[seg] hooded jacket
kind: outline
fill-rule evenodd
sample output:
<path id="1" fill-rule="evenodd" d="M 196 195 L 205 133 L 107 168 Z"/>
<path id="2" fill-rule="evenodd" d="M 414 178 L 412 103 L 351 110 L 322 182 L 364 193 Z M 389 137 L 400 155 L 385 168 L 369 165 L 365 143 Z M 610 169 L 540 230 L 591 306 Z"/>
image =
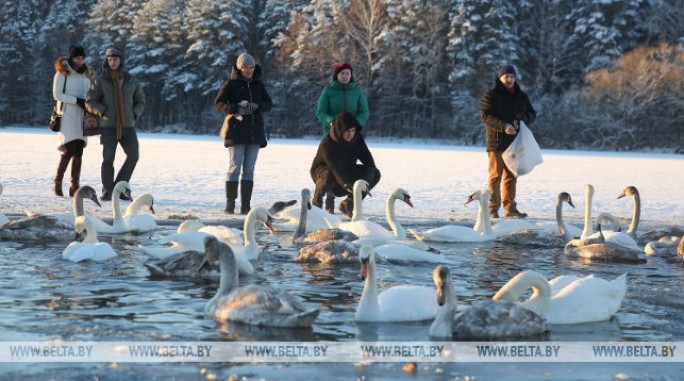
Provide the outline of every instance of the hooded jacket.
<path id="1" fill-rule="evenodd" d="M 69 142 L 75 140 L 86 140 L 83 135 L 83 121 L 85 117 L 85 112 L 77 103 L 78 98 L 85 99 L 87 95 L 91 82 L 92 73 L 89 68 L 85 65 L 85 71 L 80 73 L 73 69 L 69 64 L 69 58 L 66 56 L 61 56 L 54 62 L 55 72 L 52 89 L 53 91 L 53 97 L 56 101 L 56 109 L 61 116 L 60 129 L 58 135 L 60 143 L 60 147 Z"/>
<path id="2" fill-rule="evenodd" d="M 105 59 L 102 72 L 97 75 L 88 92 L 86 107 L 90 113 L 100 116 L 100 127 L 105 128 L 116 128 L 116 112 L 114 88 L 114 84 L 109 73 L 109 69 Z M 135 127 L 135 122 L 143 113 L 145 106 L 145 97 L 142 85 L 136 78 L 129 73 L 123 70 L 124 64 L 123 57 L 121 57 L 121 65 L 119 69 L 123 74 L 123 79 L 121 84 L 124 118 L 123 127 Z"/>
<path id="3" fill-rule="evenodd" d="M 332 82 L 323 89 L 317 104 L 317 118 L 321 123 L 324 135 L 328 134 L 331 122 L 341 113 L 346 111 L 352 113 L 355 117 L 360 125 L 366 125 L 369 117 L 369 110 L 366 97 L 362 90 L 354 81 L 353 74 L 349 84 L 344 84 L 338 81 L 333 74 Z"/>
<path id="4" fill-rule="evenodd" d="M 226 136 L 226 140 L 232 140 L 234 144 L 257 144 L 262 148 L 266 147 L 267 143 L 262 113 L 272 110 L 272 101 L 261 79 L 262 71 L 260 65 L 255 65 L 255 69 L 251 79 L 243 76 L 237 67 L 233 65 L 230 79 L 224 82 L 215 99 L 215 108 L 221 112 L 232 115 L 229 121 L 229 127 Z M 238 117 L 239 103 L 244 100 L 260 105 L 253 114 L 248 114 Z"/>
<path id="5" fill-rule="evenodd" d="M 528 126 L 536 119 L 536 113 L 532 106 L 526 93 L 521 90 L 517 82 L 513 84 L 515 90 L 512 94 L 497 77 L 494 87 L 485 93 L 481 101 L 480 107 L 481 117 L 484 122 L 486 130 L 486 151 L 505 151 L 517 135 L 509 135 L 505 133 L 505 125 L 508 124 L 514 125 L 514 121 L 524 121 Z"/>
<path id="6" fill-rule="evenodd" d="M 313 160 L 310 173 L 314 182 L 319 178 L 324 170 L 328 169 L 333 175 L 337 183 L 341 186 L 345 184 L 351 184 L 355 179 L 351 178 L 351 171 L 358 161 L 371 168 L 376 168 L 373 157 L 368 148 L 361 132 L 363 128 L 351 113 L 346 112 L 341 114 L 336 118 L 330 131 L 327 135 L 323 137 L 319 145 L 316 155 Z M 356 127 L 356 133 L 350 142 L 343 141 L 342 133 L 352 127 Z"/>

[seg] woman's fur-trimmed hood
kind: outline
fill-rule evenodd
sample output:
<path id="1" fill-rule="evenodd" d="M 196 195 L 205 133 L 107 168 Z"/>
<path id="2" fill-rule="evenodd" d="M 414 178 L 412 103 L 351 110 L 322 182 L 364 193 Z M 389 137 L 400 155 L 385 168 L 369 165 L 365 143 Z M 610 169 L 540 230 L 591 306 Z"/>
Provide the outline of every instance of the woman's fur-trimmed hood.
<path id="1" fill-rule="evenodd" d="M 75 71 L 69 64 L 69 56 L 59 56 L 54 63 L 55 71 L 67 76 L 72 73 L 70 71 Z M 94 74 L 89 66 L 84 62 L 86 69 L 84 73 L 87 77 L 92 79 Z"/>

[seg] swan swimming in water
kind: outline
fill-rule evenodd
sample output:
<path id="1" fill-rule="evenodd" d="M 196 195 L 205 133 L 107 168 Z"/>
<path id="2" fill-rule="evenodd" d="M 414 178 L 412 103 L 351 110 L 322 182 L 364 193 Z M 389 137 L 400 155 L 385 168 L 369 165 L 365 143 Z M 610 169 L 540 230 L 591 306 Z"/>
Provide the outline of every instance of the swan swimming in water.
<path id="1" fill-rule="evenodd" d="M 296 245 L 304 245 L 299 250 L 296 261 L 303 262 L 307 262 L 312 261 L 324 263 L 349 263 L 358 261 L 359 248 L 348 241 L 357 239 L 356 235 L 350 232 L 337 228 L 330 228 L 317 230 L 306 234 L 307 215 L 310 205 L 310 192 L 307 188 L 301 190 L 302 199 L 299 222 L 299 225 L 293 236 L 293 242 Z"/>
<path id="2" fill-rule="evenodd" d="M 80 262 L 86 260 L 97 261 L 101 261 L 116 257 L 116 253 L 108 243 L 104 242 L 99 242 L 97 238 L 97 231 L 92 222 L 86 216 L 78 216 L 75 220 L 75 229 L 77 233 L 81 234 L 85 231 L 86 235 L 85 239 L 81 242 L 76 241 L 69 244 L 62 253 L 62 257 L 73 262 Z M 83 188 L 82 186 L 79 190 Z"/>
<path id="3" fill-rule="evenodd" d="M 565 246 L 564 251 L 566 255 L 574 257 L 610 262 L 641 263 L 647 262 L 641 249 L 636 249 L 606 242 L 599 227 L 599 236 L 592 235 L 591 220 L 591 206 L 594 189 L 591 184 L 586 184 L 585 189 L 584 228 L 580 238 L 569 241 Z"/>
<path id="4" fill-rule="evenodd" d="M 429 330 L 429 336 L 435 338 L 452 339 L 483 339 L 516 338 L 539 336 L 551 329 L 544 318 L 536 313 L 511 302 L 496 300 L 487 300 L 481 301 L 459 312 L 457 306 L 457 299 L 449 268 L 440 265 L 436 267 L 433 273 L 433 279 L 437 289 L 437 302 L 440 306 L 438 313 Z"/>
<path id="5" fill-rule="evenodd" d="M 544 316 L 550 324 L 572 324 L 594 322 L 609 320 L 619 309 L 627 289 L 625 273 L 611 282 L 591 275 L 582 278 L 574 277 L 560 277 L 549 282 L 546 277 L 536 271 L 526 270 L 515 276 L 501 288 L 493 298 L 495 300 L 504 300 L 516 303 L 521 296 L 528 288 L 533 290 L 532 296 L 520 304 L 525 307 Z M 554 287 L 553 283 L 560 283 Z"/>
<path id="6" fill-rule="evenodd" d="M 163 258 L 159 261 L 144 264 L 154 276 L 176 277 L 201 276 L 208 276 L 212 277 L 218 275 L 219 269 L 217 264 L 210 264 L 198 272 L 198 266 L 203 260 L 206 236 L 211 234 L 200 231 L 179 233 L 170 236 L 164 242 L 172 243 L 171 247 L 156 248 L 152 247 L 140 247 L 144 252 L 156 258 Z M 258 258 L 259 250 L 255 232 L 257 221 L 272 229 L 272 220 L 264 208 L 256 207 L 250 210 L 244 221 L 244 232 L 245 244 L 241 246 L 233 246 L 232 250 L 236 258 L 239 270 L 244 275 L 253 274 L 254 269 L 250 261 Z"/>
<path id="7" fill-rule="evenodd" d="M 533 246 L 542 247 L 562 247 L 573 238 L 566 225 L 563 218 L 563 202 L 574 208 L 571 196 L 566 192 L 560 192 L 557 198 L 556 207 L 556 220 L 559 234 L 548 230 L 536 229 L 516 231 L 497 237 L 496 241 L 512 244 Z"/>
<path id="8" fill-rule="evenodd" d="M 293 296 L 286 292 L 270 286 L 254 285 L 238 287 L 239 279 L 235 258 L 231 248 L 214 237 L 205 237 L 205 255 L 207 264 L 218 260 L 220 265 L 220 283 L 217 293 L 205 306 L 205 314 L 220 322 L 229 322 L 242 323 L 251 325 L 288 328 L 303 328 L 310 327 L 320 312 L 317 308 L 309 309 Z"/>
<path id="9" fill-rule="evenodd" d="M 453 243 L 476 242 L 484 242 L 493 241 L 496 237 L 492 231 L 489 216 L 485 209 L 491 194 L 486 190 L 478 190 L 471 194 L 465 203 L 466 205 L 475 200 L 479 201 L 477 222 L 476 220 L 476 226 L 481 225 L 483 229 L 483 233 L 471 228 L 458 225 L 448 225 L 428 230 L 421 233 L 411 230 L 412 234 L 418 239 L 422 241 L 447 242 Z"/>
<path id="10" fill-rule="evenodd" d="M 297 228 L 294 233 L 293 238 L 293 243 L 298 244 L 310 244 L 333 240 L 338 240 L 353 241 L 358 238 L 355 234 L 349 231 L 337 228 L 325 228 L 312 231 L 308 230 L 308 214 L 312 207 L 310 202 L 311 194 L 309 190 L 305 188 L 301 190 L 301 205 Z"/>
<path id="11" fill-rule="evenodd" d="M 114 187 L 112 191 L 112 200 L 111 198 L 113 215 L 113 221 L 111 225 L 94 216 L 90 216 L 87 218 L 91 219 L 93 224 L 99 233 L 118 234 L 125 233 L 130 231 L 127 227 L 122 214 L 119 199 L 122 194 L 130 199 L 131 197 L 131 190 L 127 181 L 119 181 Z"/>
<path id="12" fill-rule="evenodd" d="M 135 233 L 140 233 L 152 231 L 158 228 L 156 221 L 152 215 L 139 213 L 145 206 L 153 214 L 155 213 L 154 206 L 154 200 L 153 196 L 147 193 L 145 193 L 136 197 L 127 208 L 123 216 L 124 224 L 127 231 Z"/>
<path id="13" fill-rule="evenodd" d="M 355 316 L 356 322 L 399 322 L 427 320 L 436 317 L 438 306 L 434 298 L 434 288 L 425 286 L 407 285 L 395 286 L 384 290 L 378 294 L 376 274 L 376 266 L 373 248 L 365 245 L 361 247 L 359 256 L 361 263 L 361 275 L 365 280 L 363 291 Z"/>
<path id="14" fill-rule="evenodd" d="M 41 214 L 35 214 L 25 218 L 8 222 L 1 227 L 0 234 L 3 239 L 17 241 L 27 240 L 69 242 L 73 241 L 75 235 L 74 228 L 74 221 L 76 217 L 84 215 L 84 207 L 83 200 L 87 198 L 101 206 L 96 193 L 90 186 L 84 186 L 85 189 L 81 192 L 75 192 L 72 202 L 72 209 L 73 213 Z"/>

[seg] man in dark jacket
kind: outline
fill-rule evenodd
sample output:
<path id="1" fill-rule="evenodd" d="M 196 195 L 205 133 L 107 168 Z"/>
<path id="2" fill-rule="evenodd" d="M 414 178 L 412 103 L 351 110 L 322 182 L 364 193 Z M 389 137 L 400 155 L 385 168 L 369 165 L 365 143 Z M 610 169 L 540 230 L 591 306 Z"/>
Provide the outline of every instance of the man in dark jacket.
<path id="1" fill-rule="evenodd" d="M 379 182 L 381 175 L 361 133 L 362 127 L 352 113 L 344 112 L 337 116 L 328 135 L 324 136 L 321 141 L 311 167 L 310 173 L 316 185 L 313 201 L 314 205 L 321 207 L 323 197 L 328 191 L 339 197 L 346 195 L 348 196 L 339 206 L 339 211 L 351 217 L 353 210 L 353 199 L 352 186 L 356 180 L 363 179 L 368 182 L 370 190 Z"/>
<path id="2" fill-rule="evenodd" d="M 101 176 L 103 188 L 101 199 L 106 201 L 111 199 L 114 185 L 120 181 L 125 181 L 129 182 L 139 158 L 139 146 L 135 126 L 145 107 L 145 97 L 141 83 L 132 75 L 123 69 L 124 65 L 123 51 L 116 47 L 110 47 L 106 49 L 102 72 L 91 85 L 86 101 L 87 111 L 100 117 L 101 134 L 100 141 L 103 147 L 103 160 L 101 168 Z M 114 174 L 114 165 L 116 150 L 119 143 L 126 154 L 126 159 L 115 179 Z M 122 195 L 121 199 L 127 199 L 127 195 Z"/>
<path id="3" fill-rule="evenodd" d="M 535 120 L 536 113 L 532 106 L 526 93 L 522 91 L 516 81 L 516 71 L 513 65 L 504 65 L 498 70 L 494 88 L 490 89 L 482 98 L 480 107 L 481 117 L 485 124 L 486 132 L 486 148 L 489 159 L 489 176 L 488 187 L 491 197 L 488 207 L 490 216 L 498 219 L 498 210 L 502 202 L 506 217 L 519 218 L 524 218 L 528 215 L 518 211 L 515 199 L 516 195 L 516 178 L 510 170 L 506 167 L 502 158 L 503 153 L 513 141 L 519 128 L 519 122 L 523 121 L 528 126 Z M 503 178 L 503 192 L 501 192 L 501 184 Z"/>

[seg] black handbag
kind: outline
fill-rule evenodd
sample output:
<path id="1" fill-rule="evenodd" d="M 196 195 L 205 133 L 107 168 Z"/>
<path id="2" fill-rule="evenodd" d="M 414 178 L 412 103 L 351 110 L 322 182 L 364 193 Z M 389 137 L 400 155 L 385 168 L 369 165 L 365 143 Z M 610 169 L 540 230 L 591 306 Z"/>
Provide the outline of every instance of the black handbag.
<path id="1" fill-rule="evenodd" d="M 59 132 L 61 129 L 61 115 L 57 112 L 56 107 L 57 109 L 57 101 L 55 101 L 55 106 L 54 106 L 49 120 L 48 127 L 51 131 L 55 132 Z M 65 91 L 67 78 L 65 75 L 65 79 L 62 91 L 63 94 Z M 63 102 L 62 105 L 63 107 Z"/>

